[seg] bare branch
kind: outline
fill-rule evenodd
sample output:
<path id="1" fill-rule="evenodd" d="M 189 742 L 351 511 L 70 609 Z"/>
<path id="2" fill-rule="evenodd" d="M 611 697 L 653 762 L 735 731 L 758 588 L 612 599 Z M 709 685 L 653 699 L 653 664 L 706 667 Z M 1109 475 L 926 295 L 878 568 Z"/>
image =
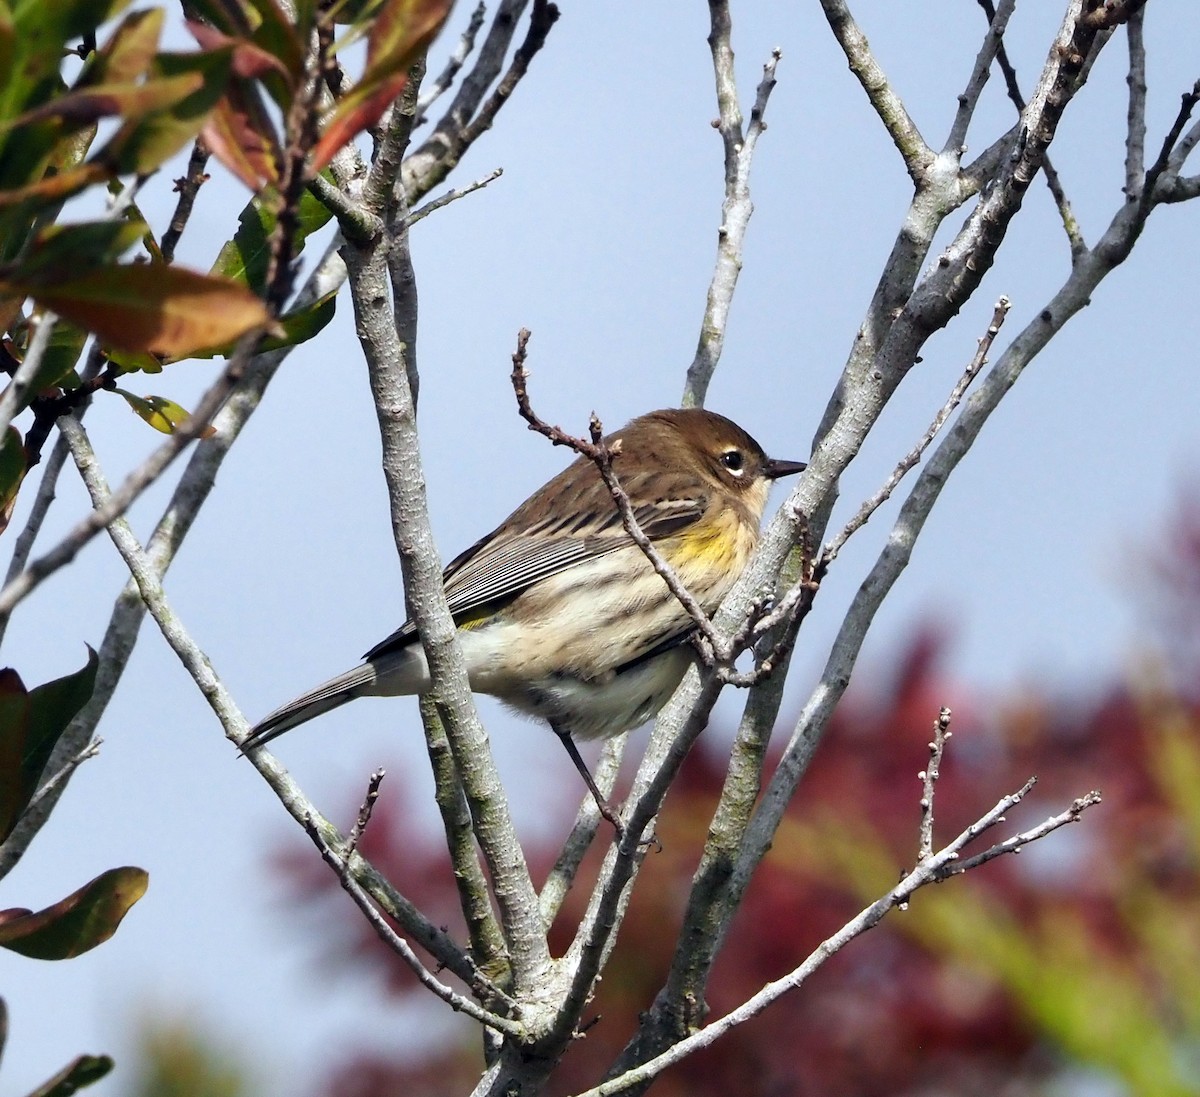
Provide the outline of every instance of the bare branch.
<path id="1" fill-rule="evenodd" d="M 175 180 L 175 190 L 179 196 L 175 210 L 160 243 L 160 250 L 164 260 L 169 263 L 173 261 L 175 250 L 191 216 L 199 189 L 210 178 L 205 169 L 210 153 L 202 137 L 198 137 L 195 142 L 184 175 Z"/>
<path id="2" fill-rule="evenodd" d="M 996 304 L 991 321 L 983 337 L 979 338 L 977 351 L 952 390 L 946 402 L 935 416 L 924 434 L 911 451 L 902 458 L 883 486 L 862 504 L 859 510 L 843 529 L 825 548 L 822 554 L 822 561 L 826 567 L 833 562 L 850 537 L 867 522 L 877 509 L 887 501 L 906 474 L 918 464 L 925 451 L 937 436 L 962 399 L 970 385 L 987 362 L 987 356 L 1011 306 L 1009 299 L 1003 295 Z"/>
<path id="3" fill-rule="evenodd" d="M 368 780 L 368 787 L 354 824 L 347 838 L 342 853 L 344 861 L 357 851 L 358 845 L 370 822 L 386 772 L 382 767 L 372 772 Z"/>
<path id="4" fill-rule="evenodd" d="M 0 437 L 5 434 L 14 417 L 27 405 L 30 397 L 30 387 L 40 369 L 57 320 L 57 315 L 48 309 L 41 311 L 30 317 L 29 323 L 32 329 L 32 336 L 23 359 L 0 395 Z"/>
<path id="5" fill-rule="evenodd" d="M 1083 811 L 1102 802 L 1101 793 L 1093 790 L 1074 801 L 1067 810 L 1046 820 L 1037 826 L 996 844 L 976 855 L 960 860 L 955 864 L 947 865 L 944 871 L 945 878 L 964 873 L 1004 854 L 1017 852 L 1022 847 L 1040 839 L 1065 825 L 1079 821 Z M 1006 812 L 1010 805 L 1006 804 L 1001 810 Z"/>
<path id="6" fill-rule="evenodd" d="M 260 337 L 259 333 L 253 333 L 241 339 L 221 375 L 207 391 L 188 420 L 178 426 L 165 442 L 128 476 L 119 488 L 107 497 L 103 507 L 92 511 L 76 524 L 55 547 L 34 561 L 18 576 L 5 584 L 0 593 L 0 619 L 4 618 L 47 577 L 71 562 L 82 548 L 113 520 L 123 514 L 138 497 L 161 476 L 178 455 L 208 426 L 212 418 L 242 377 Z"/>
<path id="7" fill-rule="evenodd" d="M 1086 251 L 1086 245 L 1079 226 L 1053 163 L 1047 153 L 1044 158 L 1042 167 L 1047 186 L 1056 204 L 1073 259 L 1076 259 Z M 1002 40 L 998 44 L 997 59 L 1004 76 L 1009 97 L 1020 115 L 1025 112 L 1026 103 L 1020 89 L 1015 69 L 1010 60 Z M 991 0 L 978 0 L 989 20 L 994 20 L 997 12 Z"/>
<path id="8" fill-rule="evenodd" d="M 940 776 L 940 766 L 947 742 L 951 736 L 950 726 L 951 710 L 943 706 L 934 724 L 934 736 L 929 745 L 930 759 L 926 769 L 917 775 L 923 784 L 923 793 L 920 802 L 921 816 L 919 840 L 918 862 L 926 861 L 933 856 L 934 804 L 936 784 Z"/>
<path id="9" fill-rule="evenodd" d="M 486 1010 L 440 981 L 423 965 L 407 942 L 394 931 L 352 874 L 349 859 L 354 851 L 338 852 L 327 842 L 312 818 L 305 821 L 305 830 L 325 861 L 334 871 L 343 888 L 351 897 L 384 944 L 403 960 L 420 982 L 457 1012 L 461 1012 L 487 1027 L 520 1041 L 526 1037 L 524 1025 Z M 512 1000 L 498 991 L 498 999 L 511 1006 Z"/>
<path id="10" fill-rule="evenodd" d="M 137 540 L 125 519 L 117 518 L 108 526 L 108 533 L 135 581 L 142 605 L 151 613 L 163 636 L 221 722 L 227 737 L 238 744 L 249 730 L 246 721 L 211 664 L 184 627 L 166 597 L 158 570 Z M 356 881 L 427 950 L 484 998 L 500 993 L 460 947 L 383 878 L 368 862 L 356 854 L 350 859 Z M 344 845 L 344 838 L 323 818 L 286 772 L 266 750 L 258 750 L 251 760 L 290 813 L 304 825 L 315 820 L 327 842 L 338 847 Z M 83 427 L 68 416 L 61 425 L 95 507 L 103 508 L 109 490 Z"/>
<path id="11" fill-rule="evenodd" d="M 486 14 L 486 4 L 481 0 L 474 9 L 467 27 L 464 31 L 455 50 L 447 61 L 446 66 L 436 79 L 428 83 L 422 91 L 416 103 L 416 126 L 421 124 L 430 108 L 450 87 L 474 49 L 476 37 L 483 24 Z"/>
<path id="12" fill-rule="evenodd" d="M 479 966 L 493 972 L 504 970 L 508 963 L 505 953 L 505 944 L 490 901 L 487 882 L 477 854 L 470 812 L 438 703 L 426 694 L 419 701 L 426 746 L 434 779 L 435 801 L 440 812 L 454 879 L 470 943 L 471 954 Z"/>
<path id="13" fill-rule="evenodd" d="M 1140 12 L 1147 0 L 1087 0 L 1079 20 L 1081 26 L 1094 30 L 1110 30 L 1127 21 Z"/>
<path id="14" fill-rule="evenodd" d="M 57 439 L 48 459 L 43 464 L 41 477 L 36 495 L 25 525 L 15 541 L 13 554 L 5 578 L 5 584 L 11 581 L 24 569 L 51 505 L 56 497 L 57 481 L 69 452 L 65 439 L 60 435 Z M 9 618 L 0 618 L 0 640 L 2 640 Z"/>
<path id="15" fill-rule="evenodd" d="M 1200 140 L 1200 121 L 1193 124 L 1185 134 L 1180 138 L 1171 154 L 1167 175 L 1177 175 L 1181 172 L 1186 161 Z"/>
<path id="16" fill-rule="evenodd" d="M 511 64 L 485 103 L 484 96 L 498 75 L 528 0 L 501 0 L 472 70 L 463 80 L 451 105 L 425 142 L 406 159 L 403 168 L 403 186 L 410 201 L 416 201 L 441 182 L 479 136 L 490 128 L 499 112 L 526 74 L 533 59 L 542 48 L 559 14 L 557 6 L 547 0 L 535 0 L 525 38 L 514 54 Z"/>
<path id="17" fill-rule="evenodd" d="M 714 124 L 720 133 L 724 148 L 724 194 L 715 268 L 710 283 L 696 353 L 687 371 L 682 402 L 683 407 L 702 406 L 723 348 L 729 314 L 742 264 L 745 236 L 753 208 L 749 188 L 749 175 L 757 140 L 765 129 L 764 115 L 775 80 L 775 71 L 782 52 L 776 48 L 763 68 L 748 129 L 743 130 L 735 78 L 728 0 L 710 0 L 710 45 L 716 83 L 719 118 Z"/>
<path id="18" fill-rule="evenodd" d="M 834 36 L 845 53 L 851 70 L 858 79 L 876 113 L 884 125 L 901 155 L 909 175 L 915 185 L 921 186 L 936 156 L 921 135 L 918 128 L 872 53 L 867 39 L 850 13 L 844 0 L 821 0 L 821 6 Z"/>
<path id="19" fill-rule="evenodd" d="M 711 1044 L 734 1028 L 758 1015 L 785 994 L 799 987 L 830 958 L 859 936 L 878 925 L 891 910 L 906 907 L 914 893 L 922 888 L 960 874 L 968 863 L 972 867 L 985 862 L 978 858 L 960 862 L 958 853 L 966 841 L 995 825 L 1032 787 L 1032 781 L 1019 791 L 1006 797 L 951 843 L 935 854 L 925 857 L 892 888 L 826 939 L 798 966 L 787 975 L 766 985 L 735 1010 L 677 1042 L 658 1055 L 616 1077 L 581 1093 L 576 1097 L 609 1097 L 646 1084 L 670 1066 L 698 1050 Z M 1017 850 L 1078 819 L 1082 812 L 1100 800 L 1097 794 L 1091 793 L 1076 800 L 1068 810 L 1036 827 L 998 844 L 979 856 L 988 859 Z"/>
<path id="20" fill-rule="evenodd" d="M 486 186 L 503 175 L 503 168 L 498 167 L 487 175 L 463 187 L 454 189 L 439 197 L 426 203 L 409 214 L 406 223 L 407 227 L 411 227 L 430 214 Z"/>
<path id="21" fill-rule="evenodd" d="M 1125 182 L 1124 193 L 1133 200 L 1142 193 L 1144 178 L 1144 152 L 1146 132 L 1146 58 L 1143 37 L 1143 14 L 1139 11 L 1129 19 L 1127 30 L 1129 58 L 1129 70 L 1126 79 L 1128 87 L 1127 129 L 1125 147 Z"/>
<path id="22" fill-rule="evenodd" d="M 1190 90 L 1182 95 L 1179 110 L 1173 123 L 1164 139 L 1158 156 L 1147 172 L 1139 200 L 1138 216 L 1140 221 L 1144 222 L 1155 200 L 1155 192 L 1160 178 L 1169 170 L 1172 154 L 1180 140 L 1183 130 L 1200 100 L 1200 80 L 1197 81 Z"/>
<path id="23" fill-rule="evenodd" d="M 982 92 L 989 78 L 992 63 L 1003 46 L 1003 36 L 1015 6 L 1015 0 L 1003 0 L 997 9 L 991 11 L 991 0 L 979 0 L 988 12 L 989 28 L 977 56 L 965 90 L 958 98 L 958 109 L 943 151 L 958 158 L 965 146 L 968 130 Z"/>
<path id="24" fill-rule="evenodd" d="M 486 731 L 479 720 L 441 579 L 441 566 L 430 529 L 411 378 L 416 374 L 416 291 L 406 233 L 401 230 L 386 247 L 359 247 L 351 240 L 343 245 L 360 346 L 367 362 L 380 431 L 393 528 L 409 606 L 429 665 L 432 684 L 429 692 L 444 718 L 454 760 L 469 803 L 477 837 L 488 865 L 512 964 L 514 986 L 518 993 L 543 979 L 551 963 L 546 939 L 538 917 L 536 896 L 491 753 Z M 403 225 L 406 210 L 402 193 L 395 224 Z"/>

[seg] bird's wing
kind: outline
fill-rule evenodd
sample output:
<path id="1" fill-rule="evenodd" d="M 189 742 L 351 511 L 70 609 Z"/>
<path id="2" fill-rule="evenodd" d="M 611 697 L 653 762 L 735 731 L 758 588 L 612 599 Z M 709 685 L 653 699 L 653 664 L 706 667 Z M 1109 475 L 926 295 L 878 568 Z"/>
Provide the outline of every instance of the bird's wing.
<path id="1" fill-rule="evenodd" d="M 486 607 L 496 607 L 537 582 L 582 563 L 634 544 L 614 507 L 612 519 L 595 526 L 586 516 L 552 517 L 520 533 L 508 533 L 505 526 L 479 540 L 446 567 L 443 578 L 449 608 L 457 623 Z M 708 500 L 698 497 L 690 499 L 674 499 L 633 508 L 639 525 L 651 542 L 662 540 L 692 525 L 704 512 Z M 373 659 L 408 643 L 416 634 L 415 626 L 410 620 L 365 654 L 364 659 Z M 579 527 L 592 527 L 585 533 L 579 532 Z"/>

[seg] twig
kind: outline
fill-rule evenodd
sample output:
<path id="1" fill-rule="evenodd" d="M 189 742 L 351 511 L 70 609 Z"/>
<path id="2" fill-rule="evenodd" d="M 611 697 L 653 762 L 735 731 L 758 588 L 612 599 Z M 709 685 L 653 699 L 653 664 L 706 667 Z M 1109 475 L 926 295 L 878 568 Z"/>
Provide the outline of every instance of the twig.
<path id="1" fill-rule="evenodd" d="M 1077 260 L 1087 249 L 1079 225 L 1056 170 L 1047 153 L 1044 157 L 1042 166 L 1047 186 L 1057 206 L 1073 259 Z M 1004 77 L 1009 97 L 1020 115 L 1025 111 L 1026 102 L 1020 90 L 1017 74 L 1002 41 L 998 44 L 997 59 Z M 989 20 L 994 20 L 996 12 L 991 0 L 977 0 Z"/>
<path id="2" fill-rule="evenodd" d="M 213 421 L 217 433 L 194 450 L 144 550 L 147 574 L 161 581 L 210 494 L 215 478 L 234 442 L 260 402 L 267 385 L 292 348 L 285 348 L 257 355 Z M 92 696 L 57 743 L 50 763 L 61 765 L 93 736 L 134 650 L 146 609 L 133 578 L 117 596 L 100 648 L 100 664 Z M 0 848 L 0 874 L 19 860 L 48 817 L 63 786 L 59 785 L 37 813 L 26 812 L 19 826 Z M 308 304 L 335 290 L 346 272 L 332 245 L 310 275 L 297 303 Z M 73 413 L 76 422 L 84 415 L 82 406 Z"/>
<path id="3" fill-rule="evenodd" d="M 190 218 L 199 189 L 210 177 L 205 170 L 210 153 L 202 137 L 198 137 L 193 147 L 185 174 L 176 180 L 174 189 L 179 195 L 174 213 L 160 243 L 160 249 L 165 262 L 172 262 L 176 248 Z"/>
<path id="4" fill-rule="evenodd" d="M 503 175 L 503 168 L 499 167 L 487 175 L 465 186 L 450 191 L 436 199 L 430 201 L 408 214 L 405 224 L 410 227 L 429 215 L 457 200 L 485 187 Z"/>
<path id="5" fill-rule="evenodd" d="M 525 38 L 515 52 L 509 67 L 485 103 L 483 97 L 500 72 L 527 0 L 501 0 L 471 72 L 461 81 L 458 93 L 426 141 L 405 160 L 402 181 L 410 201 L 416 201 L 441 182 L 478 137 L 490 128 L 499 112 L 526 74 L 533 59 L 544 46 L 547 36 L 559 15 L 557 6 L 544 0 L 535 0 Z"/>
<path id="6" fill-rule="evenodd" d="M 1046 820 L 1037 826 L 994 845 L 978 854 L 946 866 L 944 870 L 944 878 L 961 874 L 1004 854 L 1017 852 L 1020 848 L 1041 838 L 1065 825 L 1079 821 L 1084 810 L 1102 802 L 1101 794 L 1095 789 L 1074 801 L 1067 810 Z M 1002 811 L 1009 810 L 1006 805 Z"/>
<path id="7" fill-rule="evenodd" d="M 1002 0 L 997 10 L 992 8 L 991 0 L 979 0 L 988 14 L 989 28 L 977 56 L 965 90 L 958 98 L 958 109 L 943 150 L 956 157 L 961 157 L 966 141 L 967 133 L 981 94 L 989 78 L 992 62 L 1003 48 L 1003 37 L 1017 0 Z"/>
<path id="8" fill-rule="evenodd" d="M 0 438 L 5 435 L 13 419 L 28 403 L 30 387 L 40 368 L 58 317 L 50 310 L 44 309 L 31 316 L 29 322 L 32 328 L 32 335 L 22 362 L 0 395 Z"/>
<path id="9" fill-rule="evenodd" d="M 1167 175 L 1178 175 L 1182 172 L 1185 162 L 1200 141 L 1200 122 L 1194 124 L 1178 141 L 1170 157 Z"/>
<path id="10" fill-rule="evenodd" d="M 940 776 L 940 766 L 947 741 L 951 738 L 950 724 L 951 712 L 950 708 L 942 707 L 934 724 L 934 738 L 929 744 L 930 759 L 926 769 L 919 773 L 918 777 L 922 782 L 923 790 L 920 802 L 921 818 L 920 824 L 918 862 L 924 861 L 933 856 L 934 804 L 936 784 Z"/>
<path id="11" fill-rule="evenodd" d="M 450 87 L 473 50 L 478 32 L 482 26 L 486 15 L 486 5 L 482 0 L 473 11 L 467 27 L 460 38 L 458 46 L 447 61 L 446 66 L 436 79 L 428 83 L 417 100 L 415 125 L 421 125 L 429 109 Z"/>
<path id="12" fill-rule="evenodd" d="M 959 861 L 959 852 L 969 839 L 995 825 L 1025 794 L 1032 785 L 1028 784 L 1020 791 L 1004 798 L 974 824 L 941 850 L 924 858 L 891 889 L 823 941 L 802 963 L 781 979 L 769 983 L 735 1010 L 672 1045 L 667 1050 L 619 1076 L 581 1093 L 576 1097 L 611 1097 L 635 1086 L 643 1086 L 670 1066 L 703 1047 L 707 1047 L 735 1027 L 758 1015 L 786 993 L 799 987 L 831 957 L 839 952 L 853 940 L 878 924 L 893 909 L 906 907 L 915 892 L 928 885 L 940 882 L 1001 854 L 1014 852 L 1079 818 L 1083 811 L 1100 800 L 1094 791 L 1075 801 L 1069 809 L 1037 827 L 1008 839 L 975 858 Z"/>
<path id="13" fill-rule="evenodd" d="M 332 41 L 327 35 L 316 35 L 314 48 L 306 51 L 298 89 L 285 113 L 284 126 L 284 146 L 277 190 L 278 196 L 277 216 L 269 237 L 269 253 L 265 278 L 264 300 L 272 316 L 279 316 L 291 296 L 297 272 L 294 262 L 296 237 L 299 231 L 299 206 L 309 178 L 308 157 L 319 136 L 319 101 L 324 84 L 321 78 Z"/>
<path id="14" fill-rule="evenodd" d="M 1197 80 L 1191 89 L 1181 96 L 1181 102 L 1176 117 L 1162 143 L 1159 154 L 1155 161 L 1147 171 L 1138 202 L 1138 221 L 1144 223 L 1155 201 L 1154 193 L 1159 180 L 1169 169 L 1172 154 L 1191 115 L 1200 100 L 1200 80 Z"/>
<path id="15" fill-rule="evenodd" d="M 347 837 L 342 856 L 347 860 L 357 851 L 358 845 L 368 826 L 379 796 L 380 787 L 387 772 L 382 767 L 372 772 L 368 780 L 367 790 L 355 821 Z"/>
<path id="16" fill-rule="evenodd" d="M 20 573 L 29 557 L 49 509 L 55 498 L 58 477 L 69 453 L 69 448 L 63 438 L 59 435 L 48 459 L 44 463 L 37 493 L 24 527 L 16 539 L 13 553 L 5 578 L 6 584 Z M 3 634 L 3 622 L 0 622 L 0 638 Z"/>
<path id="17" fill-rule="evenodd" d="M 904 162 L 907 171 L 914 184 L 920 188 L 936 156 L 927 143 L 871 51 L 867 39 L 853 18 L 843 0 L 821 0 L 821 6 L 834 36 L 846 55 L 851 71 L 858 79 L 876 113 L 885 126 Z"/>
<path id="18" fill-rule="evenodd" d="M 151 614 L 166 640 L 221 722 L 227 736 L 236 744 L 245 736 L 248 724 L 206 656 L 194 641 L 169 603 L 162 586 L 159 568 L 152 563 L 123 517 L 110 522 L 108 533 L 136 583 L 142 604 Z M 352 858 L 355 878 L 422 946 L 481 995 L 498 994 L 498 988 L 444 930 L 439 929 L 360 856 Z M 320 818 L 315 808 L 266 750 L 260 750 L 250 759 L 293 817 L 302 823 Z M 61 424 L 94 506 L 103 507 L 109 490 L 83 427 L 71 418 Z M 342 844 L 344 840 L 331 825 L 321 819 L 321 830 L 330 843 Z"/>
<path id="19" fill-rule="evenodd" d="M 744 132 L 736 85 L 728 0 L 710 0 L 710 33 L 708 37 L 715 79 L 719 117 L 714 123 L 721 136 L 724 150 L 724 192 L 715 266 L 707 294 L 705 309 L 695 355 L 687 371 L 682 406 L 702 406 L 723 348 L 730 309 L 742 265 L 745 236 L 753 208 L 749 187 L 749 176 L 756 144 L 765 128 L 764 114 L 775 83 L 775 71 L 782 52 L 776 48 L 764 66 L 749 124 Z"/>
<path id="20" fill-rule="evenodd" d="M 592 461 L 608 489 L 620 514 L 624 528 L 688 614 L 708 645 L 708 650 L 700 652 L 709 664 L 727 663 L 730 659 L 727 641 L 717 633 L 708 615 L 641 529 L 629 499 L 613 469 L 613 458 L 620 455 L 619 440 L 611 447 L 604 442 L 602 423 L 593 412 L 589 426 L 591 441 L 570 434 L 542 420 L 532 409 L 527 390 L 528 372 L 525 365 L 530 330 L 522 328 L 518 334 L 517 350 L 512 357 L 513 367 L 510 377 L 521 417 L 528 423 L 530 429 Z"/>
<path id="21" fill-rule="evenodd" d="M 924 434 L 911 451 L 901 459 L 883 486 L 862 504 L 858 511 L 842 530 L 823 550 L 822 561 L 827 568 L 832 563 L 846 543 L 890 497 L 905 475 L 918 464 L 921 458 L 959 404 L 972 382 L 987 362 L 987 356 L 1011 306 L 1009 299 L 1002 295 L 997 302 L 989 325 L 983 337 L 979 339 L 976 353 L 953 388 L 946 402 L 935 416 Z"/>
<path id="22" fill-rule="evenodd" d="M 103 742 L 102 738 L 93 738 L 84 748 L 72 756 L 68 761 L 40 786 L 27 805 L 26 810 L 35 808 L 45 796 L 49 795 L 60 785 L 69 779 L 76 769 L 86 761 L 98 755 Z"/>
<path id="23" fill-rule="evenodd" d="M 440 981 L 421 962 L 407 942 L 392 929 L 370 898 L 354 878 L 349 867 L 350 852 L 340 854 L 326 841 L 313 820 L 309 818 L 304 822 L 305 830 L 327 864 L 332 868 L 343 888 L 350 896 L 384 944 L 406 963 L 422 985 L 431 991 L 457 1012 L 462 1012 L 476 1021 L 521 1042 L 526 1036 L 525 1028 L 517 1022 L 486 1010 Z M 510 998 L 498 991 L 497 997 L 509 1007 L 514 1004 Z"/>
<path id="24" fill-rule="evenodd" d="M 1144 159 L 1146 128 L 1146 59 L 1143 35 L 1143 15 L 1140 11 L 1128 21 L 1127 31 L 1129 55 L 1127 125 L 1125 148 L 1125 181 L 1124 192 L 1131 201 L 1137 199 L 1142 192 L 1144 176 Z"/>

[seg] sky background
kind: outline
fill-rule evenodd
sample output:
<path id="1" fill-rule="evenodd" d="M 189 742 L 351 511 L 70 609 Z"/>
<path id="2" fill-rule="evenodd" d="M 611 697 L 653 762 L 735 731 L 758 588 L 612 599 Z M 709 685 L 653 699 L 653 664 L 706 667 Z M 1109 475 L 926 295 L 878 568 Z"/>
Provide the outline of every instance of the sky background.
<path id="1" fill-rule="evenodd" d="M 420 291 L 421 421 L 432 521 L 445 560 L 493 526 L 564 463 L 564 453 L 524 429 L 507 380 L 518 328 L 530 327 L 531 398 L 542 417 L 581 433 L 593 409 L 609 427 L 679 400 L 712 268 L 723 181 L 704 3 L 570 3 L 513 99 L 451 178 L 457 187 L 503 166 L 502 180 L 420 223 L 412 237 Z M 116 864 L 145 866 L 151 887 L 113 940 L 81 959 L 49 965 L 0 951 L 0 987 L 11 1013 L 0 1095 L 25 1093 L 81 1051 L 115 1054 L 118 1071 L 91 1092 L 117 1094 L 130 1086 L 131 1033 L 143 1016 L 187 1018 L 247 1057 L 266 1097 L 303 1092 L 333 1043 L 414 1041 L 433 1023 L 389 1003 L 373 979 L 318 968 L 304 912 L 289 904 L 268 862 L 273 851 L 308 843 L 249 765 L 237 761 L 216 720 L 150 623 L 102 727 L 103 752 L 85 765 L 23 863 L 4 881 L 2 906 L 44 907 Z M 1128 666 L 1139 632 L 1135 594 L 1148 550 L 1182 490 L 1196 485 L 1199 205 L 1158 209 L 1132 257 L 1025 373 L 954 476 L 864 650 L 859 669 L 877 680 L 912 629 L 929 620 L 954 622 L 948 669 L 964 700 L 1033 686 L 1064 693 Z M 403 600 L 363 362 L 346 296 L 330 329 L 289 358 L 230 459 L 166 583 L 174 607 L 251 720 L 348 665 L 401 622 Z M 771 47 L 784 51 L 751 181 L 755 208 L 725 350 L 707 404 L 743 424 L 774 457 L 804 458 L 909 200 L 910 180 L 812 2 L 734 5 L 734 43 L 745 110 Z M 1039 178 L 982 288 L 956 321 L 934 337 L 845 478 L 835 522 L 847 519 L 923 431 L 971 356 L 1001 293 L 1014 304 L 993 356 L 1038 312 L 1069 271 L 1067 243 Z M 389 789 L 431 807 L 413 826 L 435 826 L 414 701 L 353 704 L 282 740 L 277 751 L 315 802 L 345 825 L 373 767 L 387 765 Z M 986 28 L 970 0 L 929 0 L 918 6 L 859 2 L 854 11 L 929 144 L 940 148 Z M 100 638 L 124 574 L 113 547 L 102 537 L 16 611 L 2 656 L 32 685 L 77 669 Z M 1126 53 L 1123 34 L 1108 46 L 1051 151 L 1088 241 L 1094 242 L 1122 201 Z M 547 808 L 576 800 L 579 781 L 554 737 L 484 701 L 482 707 L 523 833 L 538 834 Z M 1147 7 L 1150 157 L 1200 70 L 1200 12 L 1186 0 L 1156 0 Z M 804 627 L 788 691 L 794 708 L 818 674 L 844 609 L 886 537 L 895 503 L 849 543 Z M 182 262 L 208 268 L 247 197 L 215 164 L 179 253 Z M 86 424 L 112 483 L 159 443 L 116 398 L 97 401 Z M 1064 5 L 1021 4 L 1006 39 L 1028 92 L 1039 70 Z M 194 361 L 127 386 L 189 404 L 208 385 L 220 364 Z M 47 549 L 88 505 L 77 476 L 66 469 L 39 551 Z M 987 87 L 968 142 L 978 152 L 1012 121 L 997 77 Z M 173 205 L 170 170 L 146 185 L 142 208 L 161 226 Z M 134 527 L 145 536 L 170 491 L 161 484 L 133 509 Z M 429 65 L 436 72 L 470 12 L 460 7 Z M 914 728 L 914 768 L 926 732 Z M 24 522 L 28 490 L 8 536 Z"/>

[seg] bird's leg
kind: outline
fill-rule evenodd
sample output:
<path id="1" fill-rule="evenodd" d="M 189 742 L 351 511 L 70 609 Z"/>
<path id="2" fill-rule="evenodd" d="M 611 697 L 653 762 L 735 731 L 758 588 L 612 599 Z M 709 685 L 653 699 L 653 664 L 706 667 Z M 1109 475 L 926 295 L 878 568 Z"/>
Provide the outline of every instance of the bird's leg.
<path id="1" fill-rule="evenodd" d="M 584 780 L 598 808 L 600 815 L 615 828 L 617 841 L 621 842 L 624 837 L 624 828 L 614 810 L 602 794 L 570 734 L 551 721 L 551 726 L 567 751 L 574 765 Z"/>

